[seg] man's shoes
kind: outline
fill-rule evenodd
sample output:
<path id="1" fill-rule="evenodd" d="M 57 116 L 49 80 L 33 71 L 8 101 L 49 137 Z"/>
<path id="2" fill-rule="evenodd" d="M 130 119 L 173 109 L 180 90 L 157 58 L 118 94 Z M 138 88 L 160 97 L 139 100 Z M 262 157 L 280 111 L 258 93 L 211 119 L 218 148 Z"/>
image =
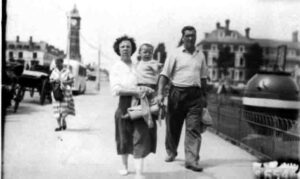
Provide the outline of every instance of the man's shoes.
<path id="1" fill-rule="evenodd" d="M 198 165 L 200 164 L 187 164 L 184 166 L 188 169 L 192 170 L 196 172 L 202 172 L 203 170 L 203 168 Z"/>
<path id="2" fill-rule="evenodd" d="M 59 128 L 55 128 L 56 133 L 57 131 L 61 131 L 62 129 L 62 127 L 57 127 Z"/>
<path id="3" fill-rule="evenodd" d="M 173 162 L 175 159 L 175 155 L 168 155 L 165 160 L 165 162 Z"/>

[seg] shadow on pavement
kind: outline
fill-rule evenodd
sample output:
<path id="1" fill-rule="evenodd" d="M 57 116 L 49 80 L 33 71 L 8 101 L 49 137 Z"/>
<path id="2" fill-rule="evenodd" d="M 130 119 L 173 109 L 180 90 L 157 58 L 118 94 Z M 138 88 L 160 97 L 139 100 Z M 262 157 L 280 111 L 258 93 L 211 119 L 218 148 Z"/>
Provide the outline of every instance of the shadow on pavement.
<path id="1" fill-rule="evenodd" d="M 99 95 L 99 92 L 87 92 L 81 95 L 89 96 L 92 96 Z"/>
<path id="2" fill-rule="evenodd" d="M 205 178 L 216 178 L 212 176 L 213 175 L 204 171 L 202 172 L 195 172 L 188 170 L 182 170 L 184 171 L 169 172 L 165 172 L 149 173 L 145 173 L 145 178 L 148 179 L 188 179 Z"/>
<path id="3" fill-rule="evenodd" d="M 24 103 L 22 104 L 20 104 L 18 108 L 16 113 L 13 112 L 13 107 L 10 107 L 7 111 L 7 116 L 12 115 L 18 115 L 25 114 L 29 114 L 33 113 L 37 111 L 37 109 L 33 107 L 28 105 L 24 105 Z"/>
<path id="4" fill-rule="evenodd" d="M 86 128 L 68 128 L 64 131 L 67 132 L 91 132 L 95 131 L 99 132 L 100 129 Z"/>
<path id="5" fill-rule="evenodd" d="M 214 167 L 220 165 L 233 165 L 237 163 L 241 164 L 244 163 L 249 163 L 249 161 L 253 162 L 256 160 L 244 159 L 210 159 L 206 160 L 203 160 L 199 162 L 199 165 L 203 167 L 204 169 L 207 168 Z"/>

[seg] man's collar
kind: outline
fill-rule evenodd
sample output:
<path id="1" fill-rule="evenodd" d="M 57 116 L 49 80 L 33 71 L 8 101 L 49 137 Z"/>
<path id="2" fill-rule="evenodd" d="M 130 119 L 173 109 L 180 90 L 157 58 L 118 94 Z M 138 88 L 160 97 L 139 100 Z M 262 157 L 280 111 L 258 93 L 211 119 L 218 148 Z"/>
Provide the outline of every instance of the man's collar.
<path id="1" fill-rule="evenodd" d="M 188 53 L 187 49 L 185 49 L 183 45 L 179 47 L 180 51 L 186 53 Z M 199 53 L 199 50 L 196 46 L 195 49 L 193 53 L 194 54 Z"/>

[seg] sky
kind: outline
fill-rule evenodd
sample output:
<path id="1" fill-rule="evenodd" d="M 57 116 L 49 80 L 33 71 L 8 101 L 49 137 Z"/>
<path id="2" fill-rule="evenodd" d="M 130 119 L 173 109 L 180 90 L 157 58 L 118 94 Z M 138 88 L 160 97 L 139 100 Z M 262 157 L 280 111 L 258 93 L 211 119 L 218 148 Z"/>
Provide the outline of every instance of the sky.
<path id="1" fill-rule="evenodd" d="M 84 63 L 97 63 L 98 57 L 97 49 L 101 49 L 101 66 L 108 69 L 118 57 L 114 52 L 112 47 L 115 39 L 125 34 L 134 37 L 138 45 L 144 42 L 150 42 L 155 46 L 161 42 L 166 44 L 167 52 L 171 52 L 176 46 L 181 36 L 181 30 L 184 25 L 193 25 L 197 30 L 197 41 L 203 40 L 205 32 L 210 32 L 216 28 L 216 23 L 220 22 L 223 27 L 226 19 L 230 19 L 230 29 L 236 30 L 243 34 L 245 28 L 250 27 L 250 36 L 254 38 L 266 38 L 282 40 L 291 40 L 293 31 L 300 31 L 300 1 L 296 0 L 207 0 L 203 1 L 197 0 L 62 0 L 7 0 L 7 40 L 15 40 L 18 34 L 21 41 L 27 41 L 31 35 L 34 41 L 45 41 L 66 52 L 67 40 L 67 15 L 73 8 L 75 3 L 81 17 L 81 54 Z"/>

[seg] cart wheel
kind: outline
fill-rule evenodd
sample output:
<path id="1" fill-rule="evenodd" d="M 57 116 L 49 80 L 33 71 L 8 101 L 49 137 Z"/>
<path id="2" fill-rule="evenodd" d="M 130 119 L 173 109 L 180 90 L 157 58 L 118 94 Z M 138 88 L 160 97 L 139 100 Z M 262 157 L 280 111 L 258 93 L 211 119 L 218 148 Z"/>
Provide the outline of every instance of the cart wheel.
<path id="1" fill-rule="evenodd" d="M 30 90 L 30 96 L 33 97 L 35 89 L 33 86 Z"/>
<path id="2" fill-rule="evenodd" d="M 46 97 L 47 93 L 47 87 L 48 79 L 44 79 L 42 82 L 42 84 L 40 92 L 40 103 L 42 106 L 45 102 Z"/>
<path id="3" fill-rule="evenodd" d="M 19 106 L 19 104 L 22 100 L 24 97 L 25 90 L 24 90 L 18 83 L 15 87 L 14 102 L 15 100 L 14 107 L 14 112 L 16 113 Z"/>
<path id="4" fill-rule="evenodd" d="M 24 98 L 25 92 L 25 88 L 23 87 L 21 87 L 19 91 L 18 97 L 21 102 Z"/>

